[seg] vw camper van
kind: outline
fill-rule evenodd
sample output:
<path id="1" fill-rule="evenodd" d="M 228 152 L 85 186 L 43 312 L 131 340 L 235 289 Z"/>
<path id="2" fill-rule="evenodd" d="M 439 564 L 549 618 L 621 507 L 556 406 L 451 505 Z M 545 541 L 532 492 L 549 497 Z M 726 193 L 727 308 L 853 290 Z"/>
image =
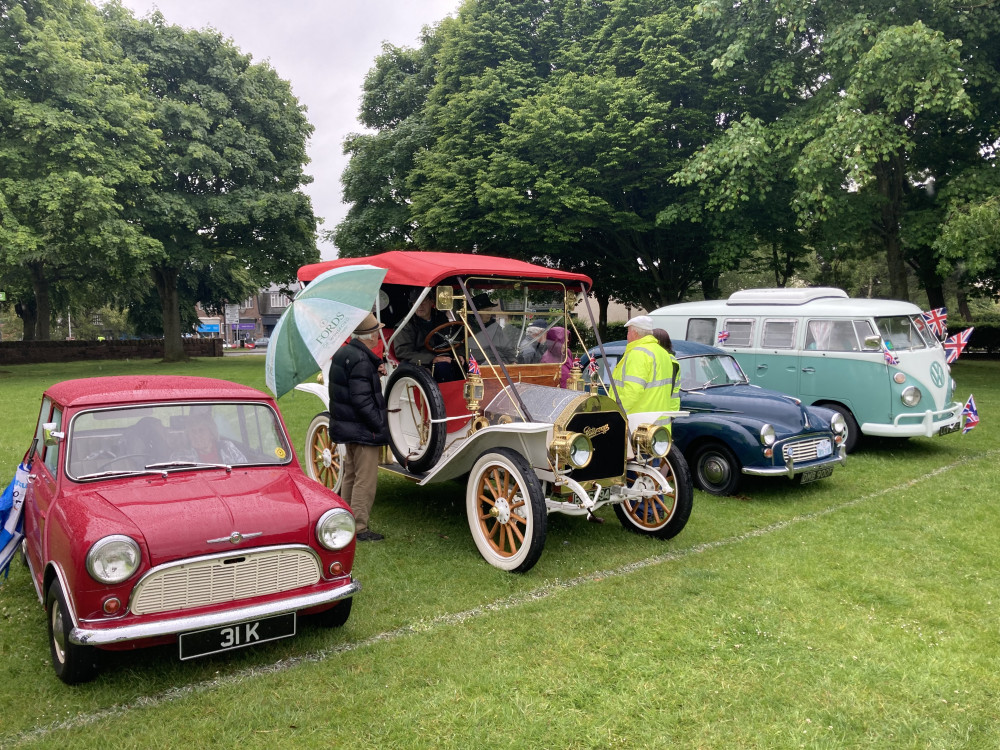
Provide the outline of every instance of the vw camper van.
<path id="1" fill-rule="evenodd" d="M 734 293 L 726 300 L 692 302 L 665 306 L 650 313 L 657 327 L 663 328 L 673 337 L 721 347 L 733 353 L 752 383 L 791 394 L 809 405 L 823 406 L 840 412 L 848 424 L 847 451 L 853 450 L 860 435 L 897 437 L 936 436 L 960 430 L 962 404 L 953 400 L 954 384 L 942 344 L 923 322 L 920 309 L 911 303 L 891 300 L 850 298 L 841 288 L 813 288 L 750 289 Z M 884 349 L 890 352 L 899 364 L 890 364 Z"/>

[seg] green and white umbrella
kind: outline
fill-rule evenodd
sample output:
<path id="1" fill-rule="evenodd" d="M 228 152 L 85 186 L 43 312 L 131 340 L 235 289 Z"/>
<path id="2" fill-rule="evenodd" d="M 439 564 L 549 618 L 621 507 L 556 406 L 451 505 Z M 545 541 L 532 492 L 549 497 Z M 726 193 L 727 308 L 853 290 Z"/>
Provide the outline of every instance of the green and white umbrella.
<path id="1" fill-rule="evenodd" d="M 265 368 L 266 384 L 279 398 L 309 377 L 317 373 L 354 330 L 371 311 L 387 270 L 367 265 L 331 269 L 319 275 L 304 289 L 297 293 L 273 330 L 267 350 Z"/>

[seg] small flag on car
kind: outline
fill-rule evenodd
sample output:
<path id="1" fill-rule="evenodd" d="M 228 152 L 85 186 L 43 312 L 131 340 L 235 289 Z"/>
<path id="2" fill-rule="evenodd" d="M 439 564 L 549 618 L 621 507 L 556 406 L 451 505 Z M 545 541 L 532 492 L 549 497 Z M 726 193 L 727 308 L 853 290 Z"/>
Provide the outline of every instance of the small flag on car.
<path id="1" fill-rule="evenodd" d="M 885 362 L 888 365 L 899 365 L 899 360 L 890 349 L 887 343 L 883 341 L 882 346 L 882 350 Z"/>
<path id="2" fill-rule="evenodd" d="M 921 317 L 923 321 L 934 334 L 940 339 L 944 339 L 947 334 L 947 329 L 946 325 L 947 317 L 947 307 L 936 308 L 927 312 L 922 312 Z"/>
<path id="3" fill-rule="evenodd" d="M 6 580 L 8 574 L 11 561 L 15 555 L 23 535 L 23 522 L 22 518 L 23 504 L 31 466 L 31 460 L 27 459 L 18 466 L 14 478 L 0 496 L 0 520 L 3 524 L 0 530 L 0 572 Z"/>
<path id="4" fill-rule="evenodd" d="M 481 374 L 480 368 L 474 356 L 470 355 L 468 365 L 468 370 L 469 374 L 477 375 Z"/>
<path id="5" fill-rule="evenodd" d="M 964 423 L 962 433 L 964 434 L 970 431 L 979 424 L 979 417 L 977 408 L 973 397 L 971 394 L 963 409 Z"/>
<path id="6" fill-rule="evenodd" d="M 959 333 L 952 336 L 948 337 L 944 343 L 944 347 L 946 352 L 946 359 L 949 364 L 954 363 L 967 345 L 975 327 L 970 327 Z"/>
<path id="7" fill-rule="evenodd" d="M 718 333 L 717 338 L 717 343 L 722 344 L 728 340 L 730 336 L 729 330 L 723 330 Z"/>
<path id="8" fill-rule="evenodd" d="M 588 365 L 588 372 L 593 376 L 598 374 L 598 366 L 595 358 L 590 358 Z"/>

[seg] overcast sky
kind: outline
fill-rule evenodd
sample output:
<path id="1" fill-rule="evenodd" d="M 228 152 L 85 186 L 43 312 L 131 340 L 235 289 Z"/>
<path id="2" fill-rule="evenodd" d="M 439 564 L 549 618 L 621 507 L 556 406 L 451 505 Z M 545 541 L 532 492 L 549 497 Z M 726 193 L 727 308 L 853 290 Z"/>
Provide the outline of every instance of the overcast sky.
<path id="1" fill-rule="evenodd" d="M 140 18 L 157 8 L 169 23 L 199 30 L 210 26 L 233 40 L 237 47 L 256 61 L 268 61 L 281 78 L 289 81 L 298 100 L 308 108 L 307 117 L 315 129 L 309 145 L 310 163 L 306 170 L 315 180 L 305 189 L 312 199 L 314 212 L 324 220 L 320 231 L 334 228 L 346 214 L 347 206 L 341 202 L 340 177 L 348 161 L 341 151 L 346 134 L 363 130 L 357 120 L 363 80 L 385 41 L 397 46 L 417 47 L 422 26 L 433 25 L 458 9 L 459 0 L 222 0 L 122 0 Z M 320 243 L 323 259 L 332 259 L 336 252 L 332 245 Z"/>

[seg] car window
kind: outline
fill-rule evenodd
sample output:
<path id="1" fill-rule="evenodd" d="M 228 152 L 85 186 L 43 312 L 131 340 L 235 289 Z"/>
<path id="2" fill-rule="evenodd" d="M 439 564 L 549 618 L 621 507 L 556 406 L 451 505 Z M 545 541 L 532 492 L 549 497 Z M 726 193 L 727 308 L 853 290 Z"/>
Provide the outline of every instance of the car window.
<path id="1" fill-rule="evenodd" d="M 918 349 L 927 348 L 928 344 L 922 336 L 913 320 L 908 316 L 887 316 L 876 318 L 876 323 L 883 338 L 893 349 L 900 350 Z"/>
<path id="2" fill-rule="evenodd" d="M 62 440 L 57 440 L 55 445 L 44 446 L 44 464 L 54 476 L 57 472 L 59 455 L 62 445 Z M 50 416 L 48 422 L 54 423 L 56 432 L 61 430 L 62 420 L 62 410 L 57 407 L 53 408 Z M 41 439 L 38 445 L 42 445 Z"/>
<path id="3" fill-rule="evenodd" d="M 765 320 L 763 326 L 762 347 L 769 349 L 791 349 L 794 345 L 796 326 L 796 321 L 786 320 Z"/>
<path id="4" fill-rule="evenodd" d="M 277 415 L 267 404 L 238 402 L 198 403 L 175 402 L 165 404 L 89 410 L 76 415 L 69 428 L 67 474 L 72 478 L 85 478 L 92 474 L 141 471 L 150 466 L 177 464 L 195 465 L 200 464 L 249 465 L 285 464 L 291 460 L 292 452 Z"/>
<path id="5" fill-rule="evenodd" d="M 854 321 L 842 320 L 814 319 L 807 322 L 806 333 L 805 349 L 821 351 L 860 351 L 861 347 L 855 329 Z"/>
<path id="6" fill-rule="evenodd" d="M 691 318 L 688 322 L 686 332 L 684 338 L 691 341 L 708 345 L 714 345 L 716 342 L 716 331 L 717 319 L 713 318 Z"/>
<path id="7" fill-rule="evenodd" d="M 728 338 L 723 342 L 725 346 L 734 347 L 750 347 L 752 342 L 753 324 L 753 320 L 725 320 L 725 329 L 729 334 Z M 715 342 L 708 342 L 714 345 Z"/>
<path id="8" fill-rule="evenodd" d="M 692 390 L 707 387 L 720 386 L 746 383 L 747 379 L 735 359 L 731 356 L 715 355 L 707 355 L 682 358 L 679 362 L 681 369 L 681 390 Z"/>

